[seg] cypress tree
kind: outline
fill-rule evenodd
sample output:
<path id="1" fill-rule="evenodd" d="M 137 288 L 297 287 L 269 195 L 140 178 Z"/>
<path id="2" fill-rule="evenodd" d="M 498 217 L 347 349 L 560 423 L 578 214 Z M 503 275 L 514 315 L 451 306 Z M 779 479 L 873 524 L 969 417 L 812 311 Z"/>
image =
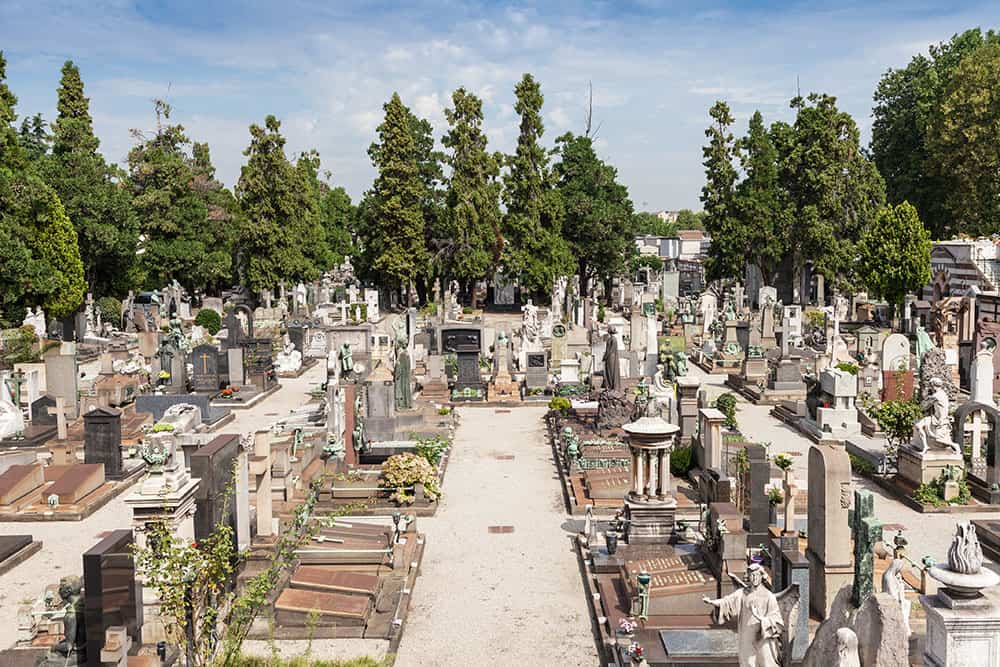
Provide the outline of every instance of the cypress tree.
<path id="1" fill-rule="evenodd" d="M 446 160 L 452 170 L 446 194 L 446 235 L 441 241 L 438 249 L 445 276 L 465 283 L 485 277 L 497 265 L 501 248 L 500 239 L 501 210 L 499 205 L 500 185 L 498 180 L 500 169 L 500 156 L 487 152 L 487 138 L 482 129 L 483 116 L 481 99 L 459 87 L 452 95 L 453 107 L 444 112 L 451 128 L 441 141 L 450 152 Z"/>
<path id="2" fill-rule="evenodd" d="M 398 288 L 409 290 L 410 283 L 426 267 L 425 222 L 422 208 L 426 194 L 416 157 L 417 147 L 411 123 L 412 115 L 395 92 L 392 97 L 384 106 L 385 118 L 377 129 L 379 141 L 370 146 L 369 155 L 378 173 L 371 190 L 366 197 L 366 227 L 364 232 L 366 251 L 370 258 L 372 269 Z"/>
<path id="3" fill-rule="evenodd" d="M 99 141 L 93 131 L 88 99 L 85 95 L 78 68 L 70 60 L 63 65 L 61 82 L 58 92 L 58 118 L 53 124 L 52 152 L 48 159 L 42 161 L 45 177 L 59 195 L 76 230 L 87 282 L 91 290 L 100 295 L 122 296 L 133 284 L 139 228 L 125 174 L 116 166 L 108 165 L 98 151 Z"/>
<path id="4" fill-rule="evenodd" d="M 539 143 L 544 130 L 541 111 L 544 99 L 537 81 L 527 73 L 515 87 L 516 102 L 515 111 L 521 116 L 520 131 L 515 152 L 506 159 L 509 170 L 504 180 L 503 198 L 507 209 L 502 226 L 505 245 L 503 255 L 504 272 L 517 278 L 521 286 L 534 291 L 548 291 L 557 277 L 567 274 L 573 267 L 573 258 L 562 235 L 563 206 L 558 193 L 554 188 L 554 179 L 546 150 Z"/>

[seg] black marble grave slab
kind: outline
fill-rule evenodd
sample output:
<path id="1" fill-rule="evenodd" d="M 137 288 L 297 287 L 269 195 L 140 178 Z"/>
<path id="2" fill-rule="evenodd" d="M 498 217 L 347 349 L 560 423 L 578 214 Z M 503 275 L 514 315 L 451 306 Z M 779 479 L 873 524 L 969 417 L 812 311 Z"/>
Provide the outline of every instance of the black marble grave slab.
<path id="1" fill-rule="evenodd" d="M 104 644 L 105 632 L 110 626 L 124 626 L 137 649 L 140 644 L 139 629 L 142 625 L 141 588 L 135 577 L 135 567 L 132 555 L 133 536 L 131 529 L 113 530 L 93 547 L 83 554 L 85 617 L 87 645 L 95 650 L 87 650 L 87 667 L 101 667 L 100 648 Z"/>

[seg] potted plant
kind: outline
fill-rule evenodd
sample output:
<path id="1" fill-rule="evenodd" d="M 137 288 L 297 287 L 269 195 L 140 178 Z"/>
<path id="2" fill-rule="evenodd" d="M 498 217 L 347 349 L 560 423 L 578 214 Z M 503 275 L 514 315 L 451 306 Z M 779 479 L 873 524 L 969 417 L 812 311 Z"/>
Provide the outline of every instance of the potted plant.
<path id="1" fill-rule="evenodd" d="M 777 506 L 783 502 L 783 495 L 781 490 L 777 487 L 773 487 L 768 491 L 769 509 L 769 524 L 773 525 L 777 525 Z"/>

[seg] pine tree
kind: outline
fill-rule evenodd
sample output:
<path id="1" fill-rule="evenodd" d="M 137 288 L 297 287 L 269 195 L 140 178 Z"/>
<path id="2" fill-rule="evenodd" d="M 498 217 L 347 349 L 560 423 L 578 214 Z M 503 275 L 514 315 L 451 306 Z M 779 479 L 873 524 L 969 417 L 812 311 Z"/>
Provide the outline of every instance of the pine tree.
<path id="1" fill-rule="evenodd" d="M 729 245 L 734 248 L 737 255 L 742 255 L 744 262 L 756 267 L 765 284 L 773 284 L 779 266 L 788 254 L 788 234 L 792 222 L 786 196 L 779 179 L 779 165 L 778 152 L 759 111 L 751 116 L 747 135 L 738 142 L 738 153 L 745 178 L 736 186 L 734 199 L 735 223 L 732 228 L 737 232 L 729 241 Z"/>
<path id="2" fill-rule="evenodd" d="M 134 198 L 133 205 L 142 224 L 143 243 L 141 249 L 139 282 L 151 289 L 157 289 L 175 279 L 189 290 L 200 289 L 219 284 L 230 276 L 231 262 L 229 250 L 220 244 L 219 235 L 210 223 L 208 206 L 202 196 L 192 185 L 195 180 L 194 162 L 185 152 L 190 141 L 184 133 L 183 126 L 169 124 L 171 108 L 167 103 L 157 99 L 154 103 L 157 120 L 156 132 L 149 136 L 138 130 L 132 132 L 140 141 L 129 153 L 128 159 Z"/>
<path id="3" fill-rule="evenodd" d="M 741 247 L 737 241 L 740 225 L 735 216 L 735 189 L 737 174 L 733 162 L 735 155 L 735 140 L 730 130 L 734 121 L 728 105 L 722 101 L 717 101 L 710 109 L 709 114 L 714 123 L 704 131 L 709 143 L 703 148 L 704 165 L 706 172 L 706 183 L 703 187 L 701 197 L 705 213 L 704 226 L 711 238 L 711 242 L 706 263 L 706 273 L 709 280 L 725 278 L 737 278 L 743 275 L 746 258 Z"/>
<path id="4" fill-rule="evenodd" d="M 568 133 L 556 140 L 561 149 L 561 160 L 554 169 L 559 179 L 557 188 L 565 208 L 563 232 L 576 259 L 579 274 L 587 278 L 596 278 L 606 281 L 627 271 L 626 261 L 635 253 L 633 215 L 633 206 L 626 187 L 618 183 L 616 170 L 599 159 L 594 151 L 592 139 L 587 136 L 576 136 Z"/>
<path id="5" fill-rule="evenodd" d="M 795 222 L 790 239 L 800 265 L 811 260 L 814 272 L 822 274 L 835 289 L 851 289 L 857 264 L 855 244 L 873 220 L 886 199 L 884 183 L 873 163 L 864 156 L 859 145 L 859 132 L 852 116 L 837 109 L 835 97 L 812 93 L 807 99 L 795 98 L 790 105 L 797 110 L 796 120 L 790 131 L 779 129 L 782 136 L 777 142 L 782 163 L 781 172 L 782 185 L 787 190 Z"/>
<path id="6" fill-rule="evenodd" d="M 251 142 L 244 152 L 248 159 L 242 170 L 236 193 L 243 219 L 240 247 L 243 284 L 254 290 L 272 288 L 282 280 L 313 280 L 328 266 L 319 265 L 325 256 L 325 242 L 314 202 L 308 194 L 309 183 L 305 171 L 312 168 L 308 160 L 298 169 L 288 161 L 284 152 L 285 139 L 280 132 L 280 122 L 272 115 L 268 115 L 263 126 L 255 124 L 250 125 Z"/>
<path id="7" fill-rule="evenodd" d="M 204 274 L 215 278 L 206 278 L 206 288 L 218 290 L 233 283 L 236 278 L 232 268 L 236 266 L 236 253 L 240 230 L 239 208 L 233 193 L 215 178 L 215 168 L 212 164 L 209 145 L 205 142 L 193 142 L 191 166 L 193 176 L 190 187 L 203 202 L 206 208 L 205 231 L 215 239 L 206 254 Z"/>
<path id="8" fill-rule="evenodd" d="M 459 87 L 452 95 L 453 108 L 444 111 L 451 130 L 443 137 L 442 144 L 450 150 L 447 160 L 451 173 L 446 195 L 446 237 L 439 242 L 437 250 L 445 278 L 456 279 L 468 286 L 469 282 L 486 277 L 497 265 L 501 247 L 499 242 L 501 215 L 499 202 L 500 190 L 499 180 L 500 160 L 498 156 L 487 152 L 487 138 L 482 129 L 483 116 L 481 99 Z"/>
<path id="9" fill-rule="evenodd" d="M 58 118 L 53 124 L 52 153 L 42 164 L 45 177 L 58 193 L 77 232 L 87 282 L 91 290 L 99 295 L 123 296 L 132 285 L 138 240 L 139 224 L 132 205 L 127 179 L 120 169 L 107 163 L 97 151 L 99 142 L 93 131 L 88 98 L 84 96 L 83 85 L 78 69 L 70 60 L 63 65 L 61 82 L 58 92 Z"/>
<path id="10" fill-rule="evenodd" d="M 573 267 L 573 259 L 562 233 L 563 207 L 558 193 L 554 188 L 554 176 L 548 165 L 549 156 L 539 142 L 544 131 L 541 110 L 544 99 L 537 81 L 528 73 L 515 87 L 516 102 L 515 110 L 521 118 L 519 135 L 515 153 L 506 159 L 509 170 L 504 179 L 503 199 L 507 209 L 502 226 L 505 244 L 503 255 L 504 272 L 517 278 L 521 286 L 533 291 L 548 291 L 556 278 L 569 273 Z"/>
<path id="11" fill-rule="evenodd" d="M 85 290 L 82 265 L 76 236 L 57 194 L 42 179 L 27 160 L 14 128 L 16 97 L 6 84 L 6 60 L 0 51 L 0 311 L 0 315 L 10 324 L 19 323 L 27 306 L 41 305 L 50 317 L 65 317 L 75 311 L 82 302 Z"/>
<path id="12" fill-rule="evenodd" d="M 369 148 L 369 155 L 378 173 L 366 202 L 364 240 L 366 252 L 370 258 L 372 269 L 382 275 L 391 284 L 403 289 L 408 289 L 411 281 L 426 268 L 425 223 L 422 207 L 426 193 L 416 158 L 417 148 L 411 124 L 411 115 L 400 99 L 397 92 L 384 106 L 385 116 L 377 131 L 379 140 Z"/>

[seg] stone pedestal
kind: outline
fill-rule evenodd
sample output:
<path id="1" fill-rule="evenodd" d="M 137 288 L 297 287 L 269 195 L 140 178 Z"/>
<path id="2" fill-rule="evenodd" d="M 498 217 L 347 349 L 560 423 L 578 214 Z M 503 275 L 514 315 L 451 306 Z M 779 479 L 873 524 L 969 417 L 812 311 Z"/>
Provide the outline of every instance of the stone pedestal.
<path id="1" fill-rule="evenodd" d="M 1000 594 L 991 589 L 984 592 L 981 597 L 973 600 L 961 601 L 950 598 L 946 595 L 920 596 L 919 600 L 925 611 L 927 627 L 927 635 L 923 657 L 925 665 L 936 667 L 964 667 L 974 665 L 1000 665 Z"/>
<path id="2" fill-rule="evenodd" d="M 668 544 L 673 533 L 676 510 L 676 501 L 672 498 L 668 501 L 660 501 L 656 500 L 646 501 L 625 497 L 625 517 L 628 522 L 626 526 L 625 539 L 628 544 Z"/>
<path id="3" fill-rule="evenodd" d="M 681 446 L 688 445 L 697 429 L 698 411 L 698 391 L 700 387 L 700 378 L 691 376 L 682 376 L 677 379 L 679 424 L 680 428 L 679 435 Z"/>
<path id="4" fill-rule="evenodd" d="M 898 455 L 898 475 L 915 486 L 933 481 L 939 478 L 948 466 L 955 466 L 964 469 L 964 463 L 963 456 L 950 449 L 931 449 L 922 453 L 908 446 L 899 448 Z"/>

